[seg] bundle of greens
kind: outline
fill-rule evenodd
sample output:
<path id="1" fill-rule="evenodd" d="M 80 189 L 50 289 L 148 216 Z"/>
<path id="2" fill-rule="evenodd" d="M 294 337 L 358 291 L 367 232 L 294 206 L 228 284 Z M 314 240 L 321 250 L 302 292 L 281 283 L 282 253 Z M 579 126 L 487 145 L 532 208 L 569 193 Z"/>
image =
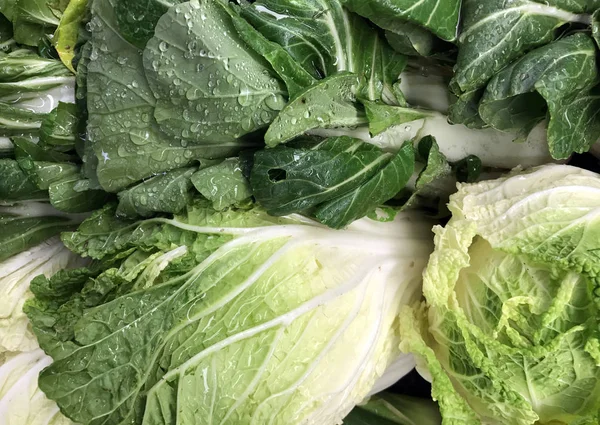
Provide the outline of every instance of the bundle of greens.
<path id="1" fill-rule="evenodd" d="M 189 0 L 0 0 L 0 289 L 0 423 L 24 425 L 209 425 L 332 425 L 452 424 L 592 425 L 600 421 L 600 337 L 596 214 L 600 176 L 579 168 L 545 163 L 569 162 L 600 170 L 595 157 L 576 155 L 592 149 L 600 132 L 598 57 L 600 1 L 594 0 Z M 400 380 L 415 367 L 430 383 L 431 400 L 402 396 L 414 389 Z"/>

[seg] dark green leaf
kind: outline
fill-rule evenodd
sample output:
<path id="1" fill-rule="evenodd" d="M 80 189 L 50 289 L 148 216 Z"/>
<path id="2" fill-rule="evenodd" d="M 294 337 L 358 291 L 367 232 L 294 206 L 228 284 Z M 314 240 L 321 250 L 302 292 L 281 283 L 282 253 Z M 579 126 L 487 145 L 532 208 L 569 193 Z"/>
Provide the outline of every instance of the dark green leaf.
<path id="1" fill-rule="evenodd" d="M 462 92 L 470 92 L 484 86 L 493 75 L 530 50 L 553 40 L 555 29 L 567 22 L 585 22 L 589 18 L 576 14 L 586 11 L 576 2 L 557 0 L 549 1 L 545 4 L 532 2 L 527 0 L 508 1 L 504 0 L 463 0 L 462 5 L 462 14 L 463 18 L 461 34 L 458 40 L 459 52 L 454 80 Z"/>
<path id="2" fill-rule="evenodd" d="M 268 63 L 243 42 L 233 24 L 227 5 L 218 0 L 208 0 L 199 3 L 199 7 L 186 3 L 170 9 L 158 22 L 154 36 L 148 43 L 144 52 L 144 66 L 148 81 L 156 99 L 154 117 L 163 131 L 172 137 L 190 142 L 208 144 L 233 142 L 242 136 L 269 125 L 286 103 L 284 87 L 271 71 Z"/>
<path id="3" fill-rule="evenodd" d="M 388 41 L 393 48 L 400 53 L 412 56 L 430 56 L 433 52 L 436 39 L 430 32 L 414 24 L 399 22 L 393 30 L 387 30 L 385 34 Z"/>
<path id="4" fill-rule="evenodd" d="M 569 103 L 571 99 L 585 89 L 589 89 L 597 80 L 598 76 L 595 45 L 591 38 L 582 33 L 578 33 L 539 48 L 529 53 L 494 76 L 487 86 L 479 107 L 479 114 L 485 122 L 499 130 L 520 132 L 525 136 L 534 126 L 546 116 L 546 101 L 551 108 L 549 120 L 553 119 L 552 113 L 558 103 Z"/>
<path id="5" fill-rule="evenodd" d="M 3 230 L 0 234 L 0 261 L 3 261 L 44 241 L 65 231 L 72 230 L 77 224 L 77 222 L 68 218 L 57 216 L 26 217 L 3 212 L 0 209 L 0 226 Z"/>
<path id="6" fill-rule="evenodd" d="M 448 112 L 448 119 L 451 124 L 462 124 L 469 128 L 477 129 L 481 129 L 488 126 L 479 115 L 479 103 L 483 94 L 483 89 L 480 89 L 462 94 L 456 98 L 454 103 L 450 105 Z"/>
<path id="7" fill-rule="evenodd" d="M 343 3 L 351 10 L 377 23 L 379 19 L 393 19 L 401 21 L 409 21 L 426 28 L 441 38 L 448 41 L 452 41 L 457 37 L 458 26 L 461 4 L 461 0 L 422 0 L 418 1 L 410 0 L 342 0 Z"/>
<path id="8" fill-rule="evenodd" d="M 380 393 L 373 397 L 366 403 L 355 408 L 344 420 L 343 425 L 442 425 L 442 420 L 438 406 L 432 401 L 428 399 L 422 399 L 389 393 Z"/>
<path id="9" fill-rule="evenodd" d="M 17 136 L 36 132 L 40 129 L 42 121 L 46 116 L 45 114 L 36 113 L 26 109 L 19 108 L 3 102 L 0 102 L 0 136 Z"/>
<path id="10" fill-rule="evenodd" d="M 49 146 L 54 146 L 62 148 L 74 148 L 78 136 L 77 133 L 79 126 L 78 108 L 76 104 L 64 103 L 61 102 L 42 122 L 40 136 L 40 142 Z"/>
<path id="11" fill-rule="evenodd" d="M 106 204 L 109 198 L 106 192 L 98 190 L 87 190 L 81 191 L 77 190 L 77 185 L 80 180 L 79 174 L 63 175 L 61 179 L 50 184 L 48 192 L 51 204 L 58 210 L 69 213 L 80 213 L 92 211 Z"/>
<path id="12" fill-rule="evenodd" d="M 343 8 L 339 0 L 305 0 L 299 1 L 283 0 L 261 0 L 250 4 L 243 2 L 242 14 L 250 23 L 268 39 L 283 47 L 303 68 L 315 78 L 324 78 L 340 72 L 352 72 L 359 76 L 358 94 L 362 97 L 371 100 L 380 100 L 392 104 L 400 104 L 401 100 L 396 98 L 393 87 L 406 64 L 406 58 L 392 49 L 379 34 L 368 25 L 365 20 Z"/>
<path id="13" fill-rule="evenodd" d="M 235 13 L 231 13 L 233 23 L 243 41 L 251 47 L 260 55 L 268 61 L 281 80 L 285 82 L 287 89 L 290 98 L 294 98 L 300 92 L 307 87 L 313 85 L 316 81 L 282 46 L 267 39 L 244 19 Z"/>
<path id="14" fill-rule="evenodd" d="M 354 221 L 365 216 L 382 204 L 392 198 L 404 188 L 414 172 L 415 156 L 412 142 L 408 141 L 401 148 L 387 165 L 381 169 L 365 183 L 357 187 L 352 191 L 342 196 L 328 201 L 318 206 L 315 212 L 315 217 L 324 224 L 333 228 L 342 228 L 350 224 Z"/>
<path id="15" fill-rule="evenodd" d="M 16 160 L 12 159 L 0 159 L 0 176 L 3 176 L 0 180 L 0 201 L 38 200 L 48 199 L 47 192 L 39 190 L 35 183 L 29 179 L 26 173 L 20 167 Z"/>
<path id="16" fill-rule="evenodd" d="M 454 169 L 456 175 L 457 181 L 461 182 L 472 183 L 477 181 L 480 177 L 483 166 L 482 162 L 477 156 L 471 155 L 452 165 Z"/>

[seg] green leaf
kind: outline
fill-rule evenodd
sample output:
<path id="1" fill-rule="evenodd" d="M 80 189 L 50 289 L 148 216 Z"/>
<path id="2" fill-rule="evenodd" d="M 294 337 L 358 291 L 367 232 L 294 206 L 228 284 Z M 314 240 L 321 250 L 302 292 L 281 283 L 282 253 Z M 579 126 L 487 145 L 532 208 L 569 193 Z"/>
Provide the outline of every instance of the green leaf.
<path id="1" fill-rule="evenodd" d="M 218 143 L 189 144 L 163 133 L 154 119 L 155 98 L 145 76 L 141 50 L 124 39 L 124 35 L 116 32 L 117 23 L 116 8 L 111 0 L 94 0 L 91 6 L 93 18 L 90 59 L 87 78 L 89 119 L 88 124 L 88 136 L 97 160 L 97 178 L 102 187 L 109 192 L 117 192 L 148 177 L 197 162 L 205 158 L 228 157 L 249 143 L 241 141 Z M 132 10 L 139 8 L 136 2 Z"/>
<path id="2" fill-rule="evenodd" d="M 47 0 L 17 0 L 12 19 L 15 33 L 14 34 L 15 40 L 19 43 L 37 47 L 40 39 L 47 34 L 52 34 L 59 23 L 59 20 L 48 5 Z"/>
<path id="3" fill-rule="evenodd" d="M 257 53 L 267 60 L 280 79 L 285 82 L 290 99 L 293 99 L 299 92 L 317 82 L 280 44 L 270 41 L 235 12 L 230 12 L 232 21 L 241 39 Z"/>
<path id="4" fill-rule="evenodd" d="M 40 93 L 58 87 L 72 85 L 74 82 L 74 78 L 66 74 L 69 71 L 60 64 L 63 69 L 56 74 L 64 73 L 61 75 L 34 77 L 17 81 L 0 82 L 0 102 L 14 102 L 34 99 L 39 101 Z"/>
<path id="5" fill-rule="evenodd" d="M 483 165 L 481 159 L 474 155 L 470 155 L 453 165 L 453 167 L 458 181 L 460 182 L 473 183 L 479 180 L 482 171 Z"/>
<path id="6" fill-rule="evenodd" d="M 117 210 L 118 215 L 126 217 L 134 217 L 139 216 L 146 217 L 158 212 L 177 213 L 184 209 L 187 204 L 191 199 L 191 195 L 190 190 L 192 186 L 190 179 L 196 170 L 196 168 L 183 168 L 170 171 L 164 174 L 153 177 L 131 188 L 119 193 L 119 204 Z"/>
<path id="7" fill-rule="evenodd" d="M 363 112 L 357 107 L 354 91 L 360 81 L 356 75 L 347 73 L 340 73 L 324 79 L 300 93 L 281 111 L 269 128 L 265 136 L 265 141 L 268 146 L 276 146 L 297 137 L 310 130 L 317 128 L 331 128 L 349 126 L 356 126 L 366 122 Z"/>
<path id="8" fill-rule="evenodd" d="M 3 261 L 17 254 L 33 247 L 44 241 L 65 231 L 72 230 L 79 224 L 77 219 L 59 215 L 56 211 L 44 211 L 40 214 L 34 208 L 24 204 L 24 208 L 12 207 L 0 207 L 0 225 L 4 230 L 0 235 L 0 261 Z"/>
<path id="9" fill-rule="evenodd" d="M 519 0 L 508 3 L 503 0 L 490 0 L 483 3 L 478 0 L 464 0 L 462 4 L 462 29 L 458 39 L 459 51 L 454 79 L 461 92 L 470 92 L 483 87 L 492 76 L 531 49 L 547 43 L 554 39 L 554 30 L 567 22 L 588 22 L 588 17 L 577 14 L 586 11 L 576 2 L 557 0 L 550 1 L 545 4 L 535 3 L 528 0 Z"/>
<path id="10" fill-rule="evenodd" d="M 573 97 L 561 99 L 550 105 L 551 119 L 548 128 L 548 139 L 551 156 L 556 159 L 566 159 L 574 153 L 585 153 L 597 142 L 600 131 L 600 88 L 597 86 L 591 90 L 584 90 Z"/>
<path id="11" fill-rule="evenodd" d="M 211 201 L 214 209 L 218 211 L 225 209 L 232 206 L 240 207 L 247 203 L 252 195 L 250 185 L 243 173 L 239 159 L 235 158 L 230 158 L 219 164 L 210 166 L 195 173 L 191 178 L 194 187 L 206 198 Z"/>
<path id="12" fill-rule="evenodd" d="M 378 20 L 378 25 L 385 29 L 386 39 L 397 52 L 411 56 L 428 56 L 433 53 L 436 40 L 432 33 L 415 24 L 395 20 L 385 21 L 390 23 L 390 25 L 381 25 L 382 20 Z"/>
<path id="13" fill-rule="evenodd" d="M 373 137 L 385 131 L 393 126 L 427 118 L 433 116 L 434 112 L 421 109 L 408 108 L 397 106 L 392 106 L 365 100 L 360 101 L 365 106 L 365 110 L 369 125 L 370 134 Z"/>
<path id="14" fill-rule="evenodd" d="M 79 36 L 79 32 L 82 22 L 86 15 L 88 0 L 70 0 L 61 17 L 60 22 L 54 34 L 54 44 L 62 62 L 71 72 L 76 73 L 73 64 L 73 60 L 75 56 L 75 49 Z"/>
<path id="15" fill-rule="evenodd" d="M 405 200 L 401 206 L 403 208 L 409 208 L 423 204 L 433 204 L 436 209 L 440 203 L 446 203 L 450 194 L 456 190 L 455 184 L 455 180 L 451 178 L 452 169 L 445 156 L 440 151 L 439 146 L 436 140 L 433 136 L 425 136 L 417 146 L 417 161 L 424 165 L 418 174 L 412 190 L 406 190 L 410 193 L 404 196 Z"/>
<path id="16" fill-rule="evenodd" d="M 425 271 L 423 291 L 427 301 L 427 321 L 421 326 L 429 331 L 431 354 L 428 364 L 449 377 L 456 392 L 460 393 L 479 417 L 500 423 L 524 424 L 561 422 L 566 423 L 593 423 L 600 407 L 600 368 L 594 348 L 599 338 L 597 289 L 599 235 L 596 192 L 600 191 L 600 177 L 594 173 L 570 166 L 548 165 L 494 180 L 462 185 L 448 204 L 453 216 L 446 226 L 434 228 L 436 248 Z M 437 398 L 445 394 L 437 387 Z"/>
<path id="17" fill-rule="evenodd" d="M 31 181 L 35 183 L 40 190 L 48 190 L 52 185 L 61 181 L 67 178 L 78 177 L 80 170 L 80 166 L 70 163 L 60 163 L 40 161 L 33 161 L 27 158 L 28 159 L 19 159 L 18 163 L 21 168 L 27 175 Z"/>
<path id="18" fill-rule="evenodd" d="M 20 167 L 16 160 L 12 159 L 0 159 L 0 175 L 3 177 L 0 180 L 0 200 L 7 201 L 34 200 L 47 199 L 47 193 L 38 189 L 34 182 L 29 179 L 27 175 Z"/>
<path id="19" fill-rule="evenodd" d="M 17 160 L 24 159 L 30 159 L 36 161 L 59 162 L 77 162 L 77 156 L 53 150 L 48 150 L 28 139 L 21 137 L 14 137 L 12 139 L 15 149 L 15 156 Z"/>
<path id="20" fill-rule="evenodd" d="M 77 186 L 81 179 L 80 175 L 71 174 L 73 175 L 62 175 L 61 179 L 50 184 L 48 192 L 51 204 L 58 210 L 69 213 L 80 213 L 92 211 L 106 204 L 109 198 L 106 192 L 99 190 L 78 190 Z"/>
<path id="21" fill-rule="evenodd" d="M 18 0 L 0 0 L 0 13 L 5 16 L 8 20 L 12 21 L 14 17 L 15 12 L 15 8 Z"/>
<path id="22" fill-rule="evenodd" d="M 374 21 L 377 25 L 378 19 L 393 19 L 401 21 L 408 21 L 418 25 L 423 26 L 441 38 L 448 41 L 454 41 L 457 35 L 461 4 L 461 0 L 424 0 L 416 2 L 412 0 L 342 0 L 343 4 L 354 12 Z"/>
<path id="23" fill-rule="evenodd" d="M 40 133 L 40 143 L 53 147 L 58 147 L 64 149 L 74 148 L 78 136 L 77 133 L 79 126 L 79 115 L 77 105 L 73 104 L 60 102 L 56 108 L 43 120 Z"/>
<path id="24" fill-rule="evenodd" d="M 315 217 L 324 224 L 335 229 L 340 229 L 365 216 L 387 201 L 391 199 L 405 187 L 414 172 L 415 162 L 415 156 L 412 142 L 407 141 L 386 166 L 381 169 L 365 183 L 357 187 L 352 191 L 340 197 L 328 201 L 318 206 L 315 212 Z"/>
<path id="25" fill-rule="evenodd" d="M 406 64 L 406 58 L 392 49 L 379 34 L 375 31 L 360 17 L 347 11 L 338 0 L 303 0 L 299 1 L 283 0 L 261 0 L 250 4 L 243 2 L 241 12 L 242 16 L 267 38 L 281 46 L 309 73 L 315 78 L 329 77 L 339 72 L 351 72 L 357 74 L 360 80 L 357 90 L 360 96 L 372 100 L 380 100 L 392 104 L 400 104 L 401 100 L 396 98 L 393 88 Z"/>
<path id="26" fill-rule="evenodd" d="M 41 285 L 44 293 L 26 306 L 38 338 L 55 359 L 40 375 L 39 386 L 74 421 L 91 425 L 196 420 L 235 425 L 255 416 L 257 423 L 289 424 L 293 417 L 319 424 L 338 423 L 370 390 L 380 372 L 398 356 L 395 324 L 401 306 L 413 300 L 418 288 L 420 273 L 431 247 L 425 232 L 430 223 L 405 216 L 387 224 L 365 220 L 349 231 L 332 230 L 301 217 L 274 219 L 260 209 L 214 211 L 205 200 L 197 200 L 181 215 L 134 221 L 116 219 L 113 207 L 94 214 L 77 232 L 63 236 L 68 245 L 87 255 L 103 257 L 101 273 L 82 282 L 70 274 L 64 280 Z M 67 301 L 65 291 L 70 286 L 75 289 Z"/>
<path id="27" fill-rule="evenodd" d="M 451 124 L 461 124 L 473 129 L 481 129 L 488 126 L 483 120 L 479 114 L 479 103 L 483 95 L 483 89 L 480 89 L 460 94 L 450 106 L 448 110 L 448 119 Z"/>
<path id="28" fill-rule="evenodd" d="M 38 113 L 25 109 L 16 107 L 4 102 L 0 102 L 0 136 L 16 136 L 31 133 L 36 133 L 40 128 L 43 120 L 47 115 Z"/>
<path id="29" fill-rule="evenodd" d="M 243 42 L 233 24 L 228 5 L 218 0 L 207 0 L 198 3 L 199 7 L 187 3 L 173 7 L 158 21 L 154 37 L 148 42 L 144 52 L 144 68 L 156 101 L 154 116 L 161 129 L 172 137 L 190 142 L 211 144 L 232 142 L 244 135 L 269 125 L 285 104 L 285 91 L 282 85 L 271 72 L 269 65 Z M 212 24 L 204 25 L 205 20 Z"/>
<path id="30" fill-rule="evenodd" d="M 185 2 L 182 0 L 111 0 L 112 7 L 114 8 L 115 20 L 117 32 L 123 36 L 127 42 L 141 50 L 143 50 L 147 43 L 154 35 L 157 24 L 160 18 L 168 11 L 170 7 Z"/>
<path id="31" fill-rule="evenodd" d="M 0 82 L 3 83 L 9 82 L 18 83 L 29 78 L 41 77 L 62 76 L 68 75 L 63 65 L 58 61 L 50 59 L 46 59 L 36 55 L 24 55 L 20 56 L 8 55 L 0 58 Z"/>
<path id="32" fill-rule="evenodd" d="M 595 44 L 590 37 L 582 33 L 578 33 L 539 48 L 529 53 L 494 76 L 487 86 L 479 106 L 479 114 L 485 122 L 499 130 L 520 132 L 525 136 L 534 126 L 546 116 L 546 109 L 550 109 L 550 122 L 557 108 L 556 104 L 570 103 L 574 96 L 585 89 L 589 89 L 598 79 Z"/>
<path id="33" fill-rule="evenodd" d="M 296 212 L 312 211 L 316 206 L 314 213 L 319 220 L 332 227 L 342 227 L 367 214 L 383 203 L 396 195 L 407 183 L 414 169 L 414 152 L 411 144 L 404 144 L 397 154 L 386 153 L 374 146 L 350 137 L 337 137 L 328 139 L 310 148 L 298 148 L 282 147 L 256 152 L 250 180 L 253 193 L 259 203 L 274 215 L 284 215 Z"/>

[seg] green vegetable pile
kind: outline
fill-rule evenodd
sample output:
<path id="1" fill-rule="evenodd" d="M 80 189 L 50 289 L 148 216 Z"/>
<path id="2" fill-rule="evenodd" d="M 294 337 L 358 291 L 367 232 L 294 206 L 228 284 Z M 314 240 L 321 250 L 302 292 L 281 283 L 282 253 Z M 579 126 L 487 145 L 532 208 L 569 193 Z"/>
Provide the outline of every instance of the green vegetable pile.
<path id="1" fill-rule="evenodd" d="M 0 0 L 0 424 L 15 425 L 505 425 L 600 425 L 600 137 L 600 0 Z"/>

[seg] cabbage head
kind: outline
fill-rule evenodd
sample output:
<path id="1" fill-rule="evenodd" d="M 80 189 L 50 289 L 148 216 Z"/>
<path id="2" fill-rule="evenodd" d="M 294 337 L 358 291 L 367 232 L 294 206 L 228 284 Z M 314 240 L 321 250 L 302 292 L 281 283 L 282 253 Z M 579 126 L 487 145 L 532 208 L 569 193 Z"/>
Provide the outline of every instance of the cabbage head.
<path id="1" fill-rule="evenodd" d="M 36 279 L 31 286 L 36 298 L 27 303 L 26 310 L 41 346 L 55 361 L 40 374 L 39 387 L 60 406 L 62 412 L 74 422 L 95 425 L 137 424 L 150 425 L 182 424 L 187 425 L 340 424 L 353 407 L 365 398 L 377 380 L 399 356 L 398 314 L 401 306 L 420 301 L 422 272 L 432 250 L 430 222 L 416 216 L 401 213 L 390 223 L 363 218 L 342 231 L 332 230 L 300 216 L 272 218 L 260 209 L 216 211 L 200 200 L 190 204 L 184 214 L 133 221 L 116 218 L 113 205 L 94 213 L 76 232 L 63 234 L 63 242 L 72 250 L 95 260 L 88 268 L 62 272 L 49 279 Z"/>
<path id="2" fill-rule="evenodd" d="M 496 180 L 462 185 L 450 201 L 451 219 L 446 227 L 435 227 L 435 248 L 424 274 L 424 290 L 426 305 L 421 309 L 402 312 L 401 331 L 404 337 L 403 348 L 421 354 L 433 383 L 433 396 L 439 400 L 445 424 L 500 424 L 523 425 L 598 424 L 600 404 L 600 175 L 568 166 L 550 165 Z"/>

